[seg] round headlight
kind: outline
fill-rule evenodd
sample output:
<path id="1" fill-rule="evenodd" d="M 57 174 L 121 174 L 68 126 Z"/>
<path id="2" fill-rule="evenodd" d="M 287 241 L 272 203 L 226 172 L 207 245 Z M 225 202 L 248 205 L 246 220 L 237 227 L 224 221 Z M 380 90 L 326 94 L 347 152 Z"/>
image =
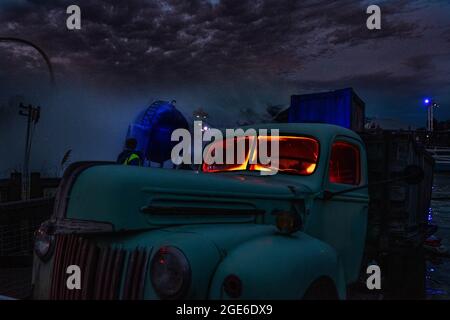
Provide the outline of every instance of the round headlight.
<path id="1" fill-rule="evenodd" d="M 50 258 L 53 252 L 54 248 L 55 238 L 53 234 L 49 234 L 49 225 L 44 224 L 36 231 L 34 246 L 34 250 L 36 254 L 41 260 L 46 261 Z"/>
<path id="2" fill-rule="evenodd" d="M 176 299 L 181 298 L 186 294 L 190 284 L 191 276 L 191 272 L 189 263 L 184 254 L 178 249 L 174 247 L 161 247 L 155 254 L 151 262 L 151 269 L 150 271 L 152 284 L 157 294 L 163 299 Z"/>

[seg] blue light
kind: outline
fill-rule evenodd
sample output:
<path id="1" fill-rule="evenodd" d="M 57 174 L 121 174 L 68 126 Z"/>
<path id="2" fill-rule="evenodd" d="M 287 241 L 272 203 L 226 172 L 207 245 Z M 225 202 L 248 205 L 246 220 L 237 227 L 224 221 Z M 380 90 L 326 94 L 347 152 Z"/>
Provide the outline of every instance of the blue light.
<path id="1" fill-rule="evenodd" d="M 427 106 L 430 102 L 430 99 L 428 98 L 427 97 L 424 101 L 424 102 Z"/>

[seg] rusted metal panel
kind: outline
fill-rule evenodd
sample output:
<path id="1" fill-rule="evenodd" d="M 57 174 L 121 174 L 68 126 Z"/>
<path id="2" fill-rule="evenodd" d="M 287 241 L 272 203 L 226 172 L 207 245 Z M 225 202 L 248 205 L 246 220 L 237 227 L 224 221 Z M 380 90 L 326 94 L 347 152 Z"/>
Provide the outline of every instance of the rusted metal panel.
<path id="1" fill-rule="evenodd" d="M 133 274 L 135 274 L 136 270 L 136 263 L 138 251 L 137 250 L 133 250 L 133 251 L 129 253 L 128 264 L 127 263 L 126 273 L 123 291 L 122 299 L 125 300 L 130 300 L 131 298 L 132 282 Z"/>
<path id="2" fill-rule="evenodd" d="M 146 273 L 148 268 L 148 262 L 150 254 L 149 250 L 145 248 L 137 248 L 130 253 L 127 265 L 126 276 L 123 290 L 122 299 L 127 300 L 139 300 L 143 299 L 144 290 Z"/>
<path id="3" fill-rule="evenodd" d="M 91 299 L 100 300 L 110 300 L 119 299 L 120 295 L 122 280 L 124 276 L 127 251 L 120 248 L 114 248 L 109 246 L 101 247 L 97 245 L 91 240 L 75 235 L 57 235 L 54 264 L 51 287 L 49 298 L 59 300 L 87 300 Z M 130 279 L 129 296 L 135 298 L 142 297 L 141 289 L 143 278 L 142 274 L 147 266 L 144 261 L 149 259 L 146 251 L 136 250 L 132 252 L 136 258 L 131 263 L 131 267 L 127 275 Z M 66 268 L 72 264 L 78 265 L 83 272 L 81 290 L 68 290 L 66 286 Z M 141 273 L 137 276 L 135 272 Z"/>
<path id="4" fill-rule="evenodd" d="M 140 283 L 142 271 L 142 268 L 144 263 L 144 259 L 145 251 L 140 249 L 137 249 L 137 253 L 136 264 L 135 268 L 136 272 L 132 275 L 130 298 L 131 300 L 135 300 L 139 299 L 138 294 L 138 290 Z"/>
<path id="5" fill-rule="evenodd" d="M 81 298 L 83 300 L 87 300 L 92 299 L 94 295 L 95 285 L 95 281 L 97 265 L 99 256 L 99 251 L 98 247 L 93 244 L 88 242 L 87 254 L 84 268 L 85 272 L 85 276 L 82 281 L 82 285 Z"/>
<path id="6" fill-rule="evenodd" d="M 109 248 L 105 249 L 101 249 L 100 251 L 98 263 L 96 273 L 96 279 L 94 297 L 95 300 L 100 300 L 102 296 L 102 289 L 105 282 L 105 280 L 107 261 L 109 253 Z"/>
<path id="7" fill-rule="evenodd" d="M 67 238 L 65 237 L 57 237 L 56 240 L 56 247 L 55 251 L 54 264 L 52 276 L 50 295 L 49 299 L 57 299 L 58 285 L 60 281 L 61 275 L 60 275 L 62 268 L 62 266 L 63 248 Z"/>
<path id="8" fill-rule="evenodd" d="M 109 300 L 113 300 L 118 299 L 121 281 L 121 276 L 122 278 L 125 256 L 125 250 L 121 249 L 120 249 L 118 250 L 117 250 L 113 264 L 113 267 L 110 282 L 109 280 L 110 285 L 107 289 L 108 294 L 106 298 Z"/>

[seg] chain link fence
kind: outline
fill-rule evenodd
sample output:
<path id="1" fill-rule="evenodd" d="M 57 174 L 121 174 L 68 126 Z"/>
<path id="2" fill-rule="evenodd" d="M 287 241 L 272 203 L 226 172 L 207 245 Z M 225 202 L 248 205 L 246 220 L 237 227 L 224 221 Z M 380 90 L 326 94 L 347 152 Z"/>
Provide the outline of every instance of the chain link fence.
<path id="1" fill-rule="evenodd" d="M 47 199 L 35 199 L 27 201 L 12 202 L 0 204 L 0 295 L 8 296 L 21 299 L 29 297 L 31 292 L 32 261 L 34 237 L 35 232 L 41 223 L 50 218 L 53 209 L 54 197 Z"/>

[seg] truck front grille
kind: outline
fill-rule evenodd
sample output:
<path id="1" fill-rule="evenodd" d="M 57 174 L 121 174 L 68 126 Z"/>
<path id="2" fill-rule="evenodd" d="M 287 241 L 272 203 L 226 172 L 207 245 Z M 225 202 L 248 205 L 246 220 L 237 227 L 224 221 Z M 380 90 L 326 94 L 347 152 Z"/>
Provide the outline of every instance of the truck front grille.
<path id="1" fill-rule="evenodd" d="M 49 298 L 53 300 L 113 300 L 117 299 L 138 300 L 143 298 L 146 272 L 150 252 L 145 248 L 128 251 L 120 248 L 98 246 L 93 241 L 74 235 L 57 235 L 51 285 Z M 76 265 L 80 267 L 81 273 L 81 289 L 68 289 L 66 283 L 69 276 L 66 272 L 69 265 Z"/>

